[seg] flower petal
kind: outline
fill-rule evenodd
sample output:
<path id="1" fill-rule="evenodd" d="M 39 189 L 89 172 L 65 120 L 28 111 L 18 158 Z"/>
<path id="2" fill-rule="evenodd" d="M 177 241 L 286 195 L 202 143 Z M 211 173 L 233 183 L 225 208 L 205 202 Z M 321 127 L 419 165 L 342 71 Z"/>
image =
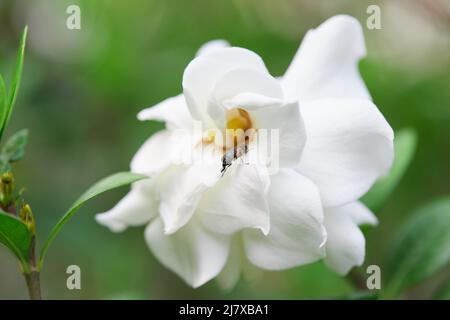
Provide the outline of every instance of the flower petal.
<path id="1" fill-rule="evenodd" d="M 316 29 L 308 31 L 298 51 L 283 77 L 282 82 L 286 94 L 289 98 L 298 99 L 302 102 L 308 100 L 327 98 L 344 98 L 371 99 L 366 87 L 358 71 L 358 62 L 366 53 L 363 34 L 361 26 L 355 18 L 344 15 L 338 15 L 327 20 Z"/>
<path id="2" fill-rule="evenodd" d="M 168 146 L 172 145 L 172 133 L 168 130 L 162 130 L 152 135 L 140 148 L 132 159 L 130 167 L 133 172 L 151 175 L 158 172 L 171 164 L 174 160 L 172 149 L 167 150 Z"/>
<path id="3" fill-rule="evenodd" d="M 231 234 L 236 232 L 245 228 L 257 228 L 266 234 L 269 232 L 270 224 L 269 209 L 266 200 L 267 193 L 270 182 L 268 175 L 256 164 L 240 164 L 235 162 L 225 173 L 216 185 L 205 193 L 200 203 L 196 214 L 200 220 L 206 227 L 215 232 L 226 234 Z"/>
<path id="4" fill-rule="evenodd" d="M 173 97 L 167 99 L 150 108 L 146 108 L 138 113 L 138 119 L 142 121 L 148 120 L 152 120 L 161 121 L 166 123 L 166 127 L 171 130 L 176 129 L 191 129 L 193 125 L 193 120 L 186 105 L 185 99 L 182 93 L 180 95 Z"/>
<path id="5" fill-rule="evenodd" d="M 304 122 L 300 114 L 299 107 L 297 102 L 293 102 L 271 107 L 254 109 L 249 112 L 251 118 L 254 123 L 256 128 L 258 128 L 259 146 L 266 141 L 271 161 L 270 169 L 284 168 L 297 166 L 300 162 L 302 154 L 306 141 L 306 135 Z M 264 137 L 261 129 L 265 129 L 267 137 Z M 273 162 L 278 155 L 278 164 Z M 270 170 L 273 173 L 277 171 Z"/>
<path id="6" fill-rule="evenodd" d="M 230 71 L 221 77 L 217 82 L 208 101 L 208 114 L 215 123 L 218 128 L 224 129 L 226 126 L 226 110 L 234 108 L 248 109 L 249 108 L 256 108 L 255 103 L 263 100 L 277 103 L 281 103 L 283 96 L 283 92 L 278 80 L 274 78 L 268 73 L 256 69 L 244 68 L 238 68 Z M 237 96 L 240 97 L 239 101 L 235 101 Z M 243 99 L 243 97 L 252 98 L 254 99 Z M 247 104 L 235 104 L 243 102 Z"/>
<path id="7" fill-rule="evenodd" d="M 378 225 L 378 219 L 362 202 L 356 201 L 345 206 L 346 211 L 353 221 L 355 223 L 358 225 L 370 225 L 374 226 Z"/>
<path id="8" fill-rule="evenodd" d="M 207 113 L 207 103 L 213 89 L 217 81 L 230 70 L 245 67 L 262 71 L 268 72 L 261 58 L 256 54 L 249 50 L 235 47 L 229 47 L 210 51 L 197 57 L 189 63 L 184 72 L 183 77 L 183 89 L 189 110 L 193 118 L 202 121 L 208 127 L 213 126 L 212 120 Z"/>
<path id="9" fill-rule="evenodd" d="M 367 100 L 322 99 L 308 103 L 301 109 L 306 128 L 307 142 L 303 152 L 298 171 L 309 178 L 318 186 L 324 206 L 326 207 L 342 205 L 356 200 L 366 193 L 376 180 L 390 169 L 393 159 L 393 130 L 373 103 Z"/>
<path id="10" fill-rule="evenodd" d="M 228 236 L 214 234 L 202 227 L 199 223 L 194 220 L 172 235 L 165 235 L 163 229 L 163 221 L 159 218 L 157 218 L 149 224 L 145 231 L 145 238 L 149 247 L 153 253 L 162 264 L 177 274 L 187 283 L 193 287 L 197 288 L 218 275 L 226 263 L 229 251 L 230 244 L 230 240 Z"/>
<path id="11" fill-rule="evenodd" d="M 241 238 L 238 236 L 234 236 L 231 242 L 230 252 L 226 263 L 224 267 L 216 279 L 218 283 L 221 288 L 227 291 L 233 289 L 239 280 L 241 273 L 241 265 L 243 262 L 242 260 L 243 256 Z"/>
<path id="12" fill-rule="evenodd" d="M 281 270 L 313 262 L 324 256 L 324 243 L 326 239 L 326 233 L 322 224 L 323 220 L 323 213 L 318 190 L 312 182 L 291 169 L 283 169 L 277 174 L 271 177 L 271 184 L 268 197 L 269 201 L 271 220 L 271 229 L 267 236 L 256 230 L 244 230 L 244 245 L 247 256 L 252 263 L 261 268 L 271 270 Z"/>
<path id="13" fill-rule="evenodd" d="M 137 226 L 145 224 L 157 214 L 157 208 L 156 203 L 152 196 L 148 191 L 148 186 L 143 186 L 152 182 L 142 181 L 134 184 L 131 191 L 123 198 L 109 211 L 96 215 L 95 218 L 98 223 L 107 227 L 114 232 L 120 232 L 124 230 L 129 226 Z"/>
<path id="14" fill-rule="evenodd" d="M 358 208 L 352 203 L 347 205 L 338 207 L 325 209 L 325 225 L 328 235 L 328 239 L 326 245 L 326 256 L 325 261 L 328 266 L 339 274 L 344 275 L 348 273 L 352 267 L 362 265 L 365 253 L 365 240 L 364 236 L 357 225 L 352 219 L 350 212 Z"/>
<path id="15" fill-rule="evenodd" d="M 262 71 L 263 72 L 268 72 L 266 67 L 263 61 L 259 55 L 252 51 L 244 48 L 236 47 L 230 47 L 217 50 L 213 50 L 203 55 L 205 57 L 213 59 L 219 62 L 227 63 L 230 67 L 230 69 L 236 67 L 246 67 Z"/>
<path id="16" fill-rule="evenodd" d="M 195 56 L 199 56 L 211 53 L 216 50 L 228 47 L 230 47 L 230 45 L 226 40 L 220 39 L 215 39 L 217 40 L 212 40 L 206 43 L 200 47 Z"/>
<path id="17" fill-rule="evenodd" d="M 200 201 L 204 193 L 219 180 L 221 164 L 220 159 L 216 154 L 206 154 L 212 150 L 205 149 L 205 155 L 210 160 L 187 165 L 172 166 L 163 172 L 156 180 L 156 191 L 160 200 L 159 211 L 161 217 L 164 223 L 164 230 L 168 235 L 175 232 L 189 221 L 197 208 Z"/>
<path id="18" fill-rule="evenodd" d="M 273 77 L 267 72 L 263 72 L 257 69 L 245 68 L 238 68 L 229 71 L 218 80 L 215 86 L 212 94 L 213 98 L 219 101 L 232 98 L 241 93 L 253 93 L 276 99 L 283 99 L 283 92 L 278 80 Z"/>

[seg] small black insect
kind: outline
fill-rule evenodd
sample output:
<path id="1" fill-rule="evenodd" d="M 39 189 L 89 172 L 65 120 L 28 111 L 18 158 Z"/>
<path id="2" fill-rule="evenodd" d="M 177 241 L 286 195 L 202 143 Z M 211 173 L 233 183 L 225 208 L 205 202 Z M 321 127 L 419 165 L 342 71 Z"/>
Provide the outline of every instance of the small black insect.
<path id="1" fill-rule="evenodd" d="M 242 144 L 230 149 L 226 152 L 225 153 L 222 158 L 222 168 L 221 173 L 222 177 L 224 175 L 226 170 L 231 166 L 233 161 L 241 157 L 247 153 L 248 151 L 248 145 L 246 144 Z"/>

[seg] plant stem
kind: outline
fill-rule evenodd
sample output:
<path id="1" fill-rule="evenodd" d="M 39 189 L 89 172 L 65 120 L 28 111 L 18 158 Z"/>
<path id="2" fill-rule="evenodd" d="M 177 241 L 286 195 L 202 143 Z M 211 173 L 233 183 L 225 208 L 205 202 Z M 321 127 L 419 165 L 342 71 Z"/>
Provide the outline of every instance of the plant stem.
<path id="1" fill-rule="evenodd" d="M 40 273 L 37 271 L 31 271 L 31 273 L 26 273 L 24 274 L 26 281 L 29 293 L 30 299 L 33 300 L 40 300 L 42 299 L 41 295 L 40 282 Z"/>
<path id="2" fill-rule="evenodd" d="M 31 268 L 31 272 L 27 273 L 24 273 L 24 275 L 28 289 L 30 298 L 32 300 L 41 300 L 42 298 L 41 294 L 40 279 L 40 273 L 37 269 L 36 261 L 35 248 L 35 237 L 33 236 L 30 247 L 30 251 L 29 260 Z"/>

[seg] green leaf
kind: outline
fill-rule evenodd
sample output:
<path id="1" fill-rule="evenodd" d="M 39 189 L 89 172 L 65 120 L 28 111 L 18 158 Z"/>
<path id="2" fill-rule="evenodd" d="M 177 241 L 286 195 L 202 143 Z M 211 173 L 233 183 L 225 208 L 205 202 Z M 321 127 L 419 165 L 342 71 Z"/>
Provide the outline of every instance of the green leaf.
<path id="1" fill-rule="evenodd" d="M 405 223 L 392 243 L 390 251 L 387 258 L 387 285 L 384 295 L 389 298 L 394 297 L 402 290 L 415 285 L 433 275 L 444 267 L 450 264 L 450 196 L 434 201 L 418 209 L 414 215 Z"/>
<path id="2" fill-rule="evenodd" d="M 21 263 L 24 269 L 24 272 L 28 272 L 30 267 L 28 261 L 30 247 L 32 239 L 32 235 L 29 231 L 26 225 L 16 217 L 2 211 L 0 213 L 0 242 L 10 249 L 14 253 Z"/>
<path id="3" fill-rule="evenodd" d="M 411 161 L 415 152 L 417 143 L 417 134 L 413 129 L 407 128 L 398 131 L 395 136 L 394 147 L 394 161 L 389 175 L 383 177 L 377 181 L 371 189 L 361 200 L 373 211 L 378 211 L 395 188 L 403 176 Z"/>
<path id="4" fill-rule="evenodd" d="M 19 47 L 15 69 L 11 84 L 7 103 L 5 104 L 5 108 L 0 114 L 0 138 L 2 137 L 5 130 L 7 124 L 9 120 L 17 97 L 18 92 L 22 73 L 24 56 L 27 33 L 28 28 L 26 26 L 23 31 Z"/>
<path id="5" fill-rule="evenodd" d="M 2 157 L 3 161 L 10 162 L 14 162 L 22 159 L 25 153 L 25 149 L 28 139 L 28 129 L 24 129 L 19 131 L 9 138 L 2 149 Z"/>
<path id="6" fill-rule="evenodd" d="M 62 228 L 73 215 L 89 200 L 107 191 L 123 186 L 128 185 L 137 181 L 147 178 L 147 176 L 128 172 L 121 172 L 112 175 L 101 180 L 92 186 L 84 193 L 81 196 L 70 208 L 57 223 L 53 228 L 45 242 L 40 254 L 38 270 L 41 270 L 45 256 L 49 247 Z"/>

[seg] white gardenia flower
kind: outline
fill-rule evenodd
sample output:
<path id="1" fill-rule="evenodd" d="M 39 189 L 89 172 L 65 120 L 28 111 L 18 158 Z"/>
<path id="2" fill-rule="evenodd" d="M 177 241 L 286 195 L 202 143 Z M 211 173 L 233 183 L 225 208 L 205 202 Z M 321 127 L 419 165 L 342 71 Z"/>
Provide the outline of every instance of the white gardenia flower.
<path id="1" fill-rule="evenodd" d="M 153 135 L 144 143 L 131 162 L 131 171 L 146 174 L 152 178 L 134 184 L 131 191 L 110 211 L 97 215 L 97 221 L 117 232 L 129 226 L 147 225 L 144 236 L 150 249 L 162 264 L 177 274 L 193 287 L 197 287 L 216 277 L 226 286 L 233 286 L 247 263 L 266 270 L 281 270 L 324 259 L 330 268 L 343 275 L 353 267 L 364 263 L 365 241 L 358 224 L 377 224 L 376 218 L 358 199 L 367 192 L 376 180 L 388 171 L 393 160 L 393 131 L 373 102 L 358 72 L 358 61 L 366 54 L 362 29 L 357 20 L 348 16 L 335 16 L 308 33 L 283 77 L 277 79 L 270 75 L 261 58 L 249 50 L 233 47 L 220 40 L 207 43 L 186 68 L 183 77 L 183 93 L 138 113 L 139 120 L 157 120 L 166 122 L 166 129 Z M 222 176 L 222 155 L 228 151 L 212 132 L 222 132 L 227 129 L 279 129 L 279 171 L 270 175 L 266 162 L 250 161 L 246 163 L 235 160 Z M 194 154 L 201 153 L 204 161 L 188 163 L 179 160 L 188 148 Z M 197 121 L 202 123 L 202 136 L 194 134 Z M 182 130 L 194 143 L 184 142 L 178 134 Z M 249 141 L 248 158 L 256 158 Z"/>

